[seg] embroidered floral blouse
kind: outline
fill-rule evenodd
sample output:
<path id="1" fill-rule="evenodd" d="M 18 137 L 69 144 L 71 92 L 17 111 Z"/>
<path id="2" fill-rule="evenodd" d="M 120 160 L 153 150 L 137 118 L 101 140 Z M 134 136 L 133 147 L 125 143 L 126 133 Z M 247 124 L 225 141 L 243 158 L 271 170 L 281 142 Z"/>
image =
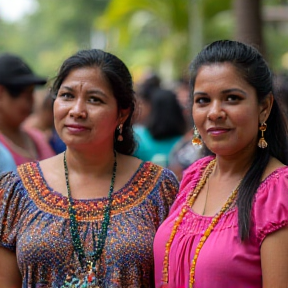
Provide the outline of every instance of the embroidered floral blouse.
<path id="1" fill-rule="evenodd" d="M 18 166 L 18 174 L 10 172 L 1 176 L 0 181 L 0 245 L 17 253 L 18 265 L 23 278 L 22 288 L 37 288 L 41 287 L 60 288 L 68 278 L 81 275 L 79 260 L 73 248 L 69 224 L 68 203 L 67 198 L 50 188 L 45 181 L 38 162 L 32 162 Z M 121 190 L 113 192 L 112 210 L 110 223 L 103 253 L 98 264 L 97 280 L 99 279 L 99 287 L 154 287 L 153 264 L 153 241 L 156 231 L 165 218 L 178 190 L 178 183 L 173 173 L 149 162 L 143 162 L 130 180 Z M 74 200 L 78 218 L 80 236 L 85 250 L 85 255 L 91 255 L 93 251 L 95 240 L 103 219 L 103 208 L 106 204 L 107 198 L 91 200 Z"/>

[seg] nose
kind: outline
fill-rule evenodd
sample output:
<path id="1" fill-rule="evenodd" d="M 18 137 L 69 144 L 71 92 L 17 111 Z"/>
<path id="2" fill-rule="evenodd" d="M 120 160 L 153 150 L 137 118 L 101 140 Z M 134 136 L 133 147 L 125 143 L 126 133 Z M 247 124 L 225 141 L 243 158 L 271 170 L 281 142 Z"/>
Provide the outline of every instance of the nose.
<path id="1" fill-rule="evenodd" d="M 82 99 L 78 99 L 73 105 L 69 111 L 69 116 L 75 118 L 85 119 L 87 116 L 87 111 L 85 103 Z"/>
<path id="2" fill-rule="evenodd" d="M 207 115 L 207 119 L 214 121 L 224 119 L 226 118 L 226 114 L 221 104 L 221 101 L 213 101 L 211 104 L 210 108 Z"/>

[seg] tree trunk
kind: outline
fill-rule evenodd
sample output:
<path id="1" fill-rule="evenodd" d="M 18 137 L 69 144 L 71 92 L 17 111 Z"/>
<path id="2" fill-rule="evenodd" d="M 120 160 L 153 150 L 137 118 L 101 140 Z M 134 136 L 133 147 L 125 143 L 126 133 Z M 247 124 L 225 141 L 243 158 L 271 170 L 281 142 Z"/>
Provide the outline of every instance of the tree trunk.
<path id="1" fill-rule="evenodd" d="M 263 54 L 265 53 L 265 49 L 263 41 L 262 28 L 261 2 L 261 0 L 234 0 L 234 9 L 236 24 L 235 39 L 242 42 L 253 45 L 255 47 Z"/>
<path id="2" fill-rule="evenodd" d="M 203 4 L 201 0 L 190 0 L 189 3 L 189 38 L 190 54 L 190 58 L 193 59 L 203 48 Z"/>

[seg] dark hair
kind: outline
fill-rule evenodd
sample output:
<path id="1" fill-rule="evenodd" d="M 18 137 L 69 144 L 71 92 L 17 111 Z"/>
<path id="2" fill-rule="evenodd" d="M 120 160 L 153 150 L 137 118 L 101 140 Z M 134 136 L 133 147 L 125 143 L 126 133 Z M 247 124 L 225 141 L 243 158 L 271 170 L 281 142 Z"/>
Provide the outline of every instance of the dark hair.
<path id="1" fill-rule="evenodd" d="M 146 79 L 141 83 L 138 89 L 138 93 L 137 93 L 141 99 L 145 101 L 150 103 L 151 99 L 151 95 L 154 89 L 160 89 L 161 85 L 161 79 L 158 75 L 153 73 Z"/>
<path id="2" fill-rule="evenodd" d="M 265 139 L 269 146 L 265 149 L 258 148 L 255 157 L 251 166 L 241 182 L 237 199 L 238 213 L 239 235 L 242 240 L 249 238 L 251 222 L 251 210 L 254 198 L 261 181 L 261 178 L 271 156 L 275 157 L 283 163 L 287 165 L 287 159 L 285 155 L 286 148 L 287 126 L 286 121 L 275 97 L 273 89 L 273 78 L 272 73 L 263 57 L 258 50 L 251 46 L 240 42 L 227 40 L 223 40 L 214 42 L 203 49 L 192 62 L 190 66 L 191 76 L 190 83 L 193 96 L 195 80 L 200 67 L 204 65 L 212 65 L 216 63 L 232 63 L 239 73 L 248 84 L 255 88 L 259 105 L 271 92 L 274 96 L 274 100 L 270 115 L 266 122 L 267 124 L 267 130 L 265 133 Z M 260 138 L 260 130 L 258 135 Z"/>
<path id="3" fill-rule="evenodd" d="M 71 71 L 77 69 L 85 67 L 92 67 L 99 68 L 111 87 L 119 109 L 126 109 L 130 108 L 130 113 L 123 126 L 123 141 L 121 142 L 116 140 L 119 133 L 117 128 L 115 132 L 115 138 L 114 149 L 118 152 L 128 155 L 132 154 L 135 148 L 135 142 L 133 134 L 131 119 L 134 111 L 135 103 L 135 97 L 133 87 L 133 83 L 131 75 L 125 64 L 118 58 L 116 56 L 98 49 L 93 49 L 89 50 L 82 50 L 65 60 L 60 69 L 52 88 L 52 93 L 56 96 L 62 83 Z"/>
<path id="4" fill-rule="evenodd" d="M 155 139 L 163 139 L 176 136 L 183 135 L 186 131 L 186 122 L 183 114 L 182 109 L 178 101 L 175 93 L 169 90 L 161 89 L 154 89 L 151 95 L 151 111 L 147 123 L 147 128 L 151 134 Z"/>

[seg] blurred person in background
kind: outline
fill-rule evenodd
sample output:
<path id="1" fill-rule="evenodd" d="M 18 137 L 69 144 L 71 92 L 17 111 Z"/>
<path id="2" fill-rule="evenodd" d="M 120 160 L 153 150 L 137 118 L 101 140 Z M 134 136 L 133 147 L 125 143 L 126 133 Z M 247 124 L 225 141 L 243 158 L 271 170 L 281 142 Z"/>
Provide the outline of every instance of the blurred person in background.
<path id="1" fill-rule="evenodd" d="M 36 106 L 33 112 L 24 122 L 23 126 L 28 129 L 36 129 L 41 132 L 56 154 L 61 153 L 65 151 L 66 147 L 65 143 L 61 140 L 55 128 L 54 122 L 53 109 L 54 100 L 50 90 L 48 91 L 44 90 L 44 95 L 36 95 L 35 100 L 38 100 L 38 105 L 34 105 Z"/>
<path id="2" fill-rule="evenodd" d="M 151 97 L 150 101 L 151 109 L 146 121 L 146 125 L 140 125 L 133 127 L 138 145 L 134 155 L 135 156 L 145 161 L 150 161 L 167 168 L 169 155 L 172 148 L 179 139 L 185 134 L 187 125 L 180 105 L 174 92 L 170 90 L 162 89 L 154 89 L 151 93 L 150 97 Z"/>
<path id="3" fill-rule="evenodd" d="M 5 173 L 0 179 L 0 287 L 11 288 L 29 287 L 54 288 L 76 287 L 81 288 L 140 287 L 147 288 L 154 287 L 153 239 L 158 227 L 166 217 L 178 191 L 178 181 L 171 171 L 149 162 L 144 162 L 132 156 L 135 144 L 131 121 L 134 111 L 135 99 L 131 74 L 125 64 L 116 56 L 98 49 L 79 51 L 64 61 L 54 82 L 52 91 L 55 96 L 54 109 L 54 121 L 57 132 L 66 145 L 65 152 L 39 162 L 31 162 L 18 166 L 17 173 Z"/>
<path id="4" fill-rule="evenodd" d="M 192 105 L 190 94 L 189 80 L 187 76 L 183 76 L 183 77 L 178 79 L 176 82 L 175 88 L 173 90 L 176 94 L 178 100 L 182 108 L 184 116 L 186 120 L 187 124 L 187 131 L 190 131 L 190 127 L 191 129 L 192 127 L 193 122 L 191 113 Z"/>
<path id="5" fill-rule="evenodd" d="M 35 129 L 25 129 L 22 124 L 27 117 L 32 113 L 33 107 L 33 96 L 35 85 L 45 85 L 47 80 L 34 74 L 30 67 L 19 57 L 15 55 L 6 53 L 0 56 L 0 141 L 9 151 L 12 155 L 16 165 L 31 161 L 44 159 L 56 155 L 43 135 L 43 134 Z"/>
<path id="6" fill-rule="evenodd" d="M 160 89 L 161 85 L 161 79 L 157 74 L 153 73 L 149 73 L 149 74 L 145 76 L 143 80 L 137 85 L 136 90 L 136 107 L 134 123 L 134 127 L 138 125 L 146 125 L 151 109 L 151 95 L 154 89 Z"/>

